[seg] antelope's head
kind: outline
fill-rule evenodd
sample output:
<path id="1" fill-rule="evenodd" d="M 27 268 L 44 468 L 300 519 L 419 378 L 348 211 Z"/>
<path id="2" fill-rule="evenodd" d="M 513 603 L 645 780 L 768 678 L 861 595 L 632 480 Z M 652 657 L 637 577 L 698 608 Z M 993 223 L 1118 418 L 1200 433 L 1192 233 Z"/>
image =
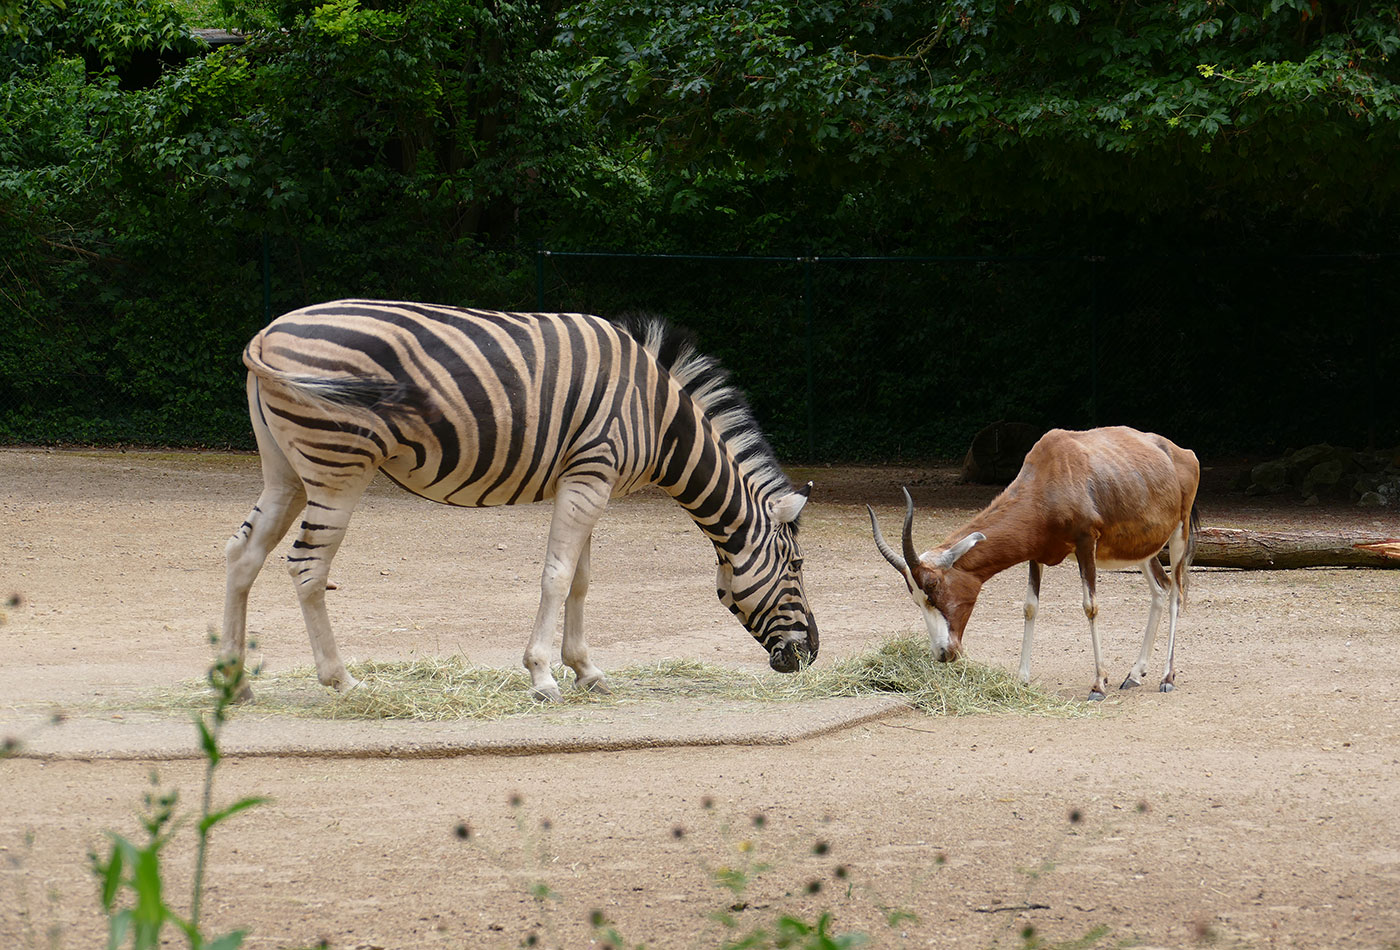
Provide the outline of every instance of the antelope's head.
<path id="1" fill-rule="evenodd" d="M 767 510 L 769 530 L 753 532 L 752 539 L 734 554 L 718 547 L 717 594 L 720 600 L 768 651 L 770 667 L 779 672 L 793 672 L 817 659 L 819 640 L 817 627 L 806 599 L 802 573 L 802 560 L 797 537 L 797 520 L 813 484 L 809 484 L 761 502 Z"/>
<path id="2" fill-rule="evenodd" d="M 922 612 L 928 629 L 932 653 L 939 661 L 952 661 L 960 655 L 963 633 L 981 587 L 981 581 L 974 575 L 957 567 L 958 560 L 986 536 L 976 531 L 941 549 L 917 554 L 912 538 L 914 503 L 906 487 L 904 493 L 907 505 L 902 538 L 902 557 L 885 542 L 872 508 L 868 507 L 876 546 L 885 559 L 900 572 L 911 596 Z"/>

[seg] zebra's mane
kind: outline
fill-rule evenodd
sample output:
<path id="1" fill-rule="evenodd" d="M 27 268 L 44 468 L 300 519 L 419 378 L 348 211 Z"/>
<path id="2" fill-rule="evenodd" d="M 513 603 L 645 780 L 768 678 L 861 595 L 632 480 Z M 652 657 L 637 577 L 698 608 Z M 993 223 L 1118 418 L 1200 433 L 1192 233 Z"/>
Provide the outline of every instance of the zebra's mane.
<path id="1" fill-rule="evenodd" d="M 728 372 L 716 358 L 699 352 L 693 333 L 673 326 L 662 317 L 649 314 L 625 314 L 613 322 L 638 340 L 677 381 L 715 427 L 745 474 L 756 481 L 758 489 L 786 492 L 791 489 L 790 483 L 756 420 L 745 396 L 732 381 Z"/>

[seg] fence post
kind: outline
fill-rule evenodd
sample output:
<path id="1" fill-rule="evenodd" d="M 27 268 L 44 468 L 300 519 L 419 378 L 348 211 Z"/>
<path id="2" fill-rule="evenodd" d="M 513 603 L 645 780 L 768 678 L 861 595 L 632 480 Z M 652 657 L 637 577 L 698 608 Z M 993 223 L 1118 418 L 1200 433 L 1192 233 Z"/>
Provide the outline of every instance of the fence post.
<path id="1" fill-rule="evenodd" d="M 264 325 L 270 323 L 272 318 L 270 259 L 270 241 L 268 231 L 264 229 L 261 242 Z"/>
<path id="2" fill-rule="evenodd" d="M 1090 342 L 1091 390 L 1090 420 L 1093 427 L 1098 427 L 1100 418 L 1099 405 L 1100 313 L 1100 288 L 1101 274 L 1100 269 L 1104 260 L 1102 256 L 1089 257 L 1091 272 Z"/>
<path id="3" fill-rule="evenodd" d="M 542 240 L 537 242 L 536 259 L 536 296 L 537 312 L 545 312 L 545 302 L 544 298 L 545 292 L 544 286 L 545 278 L 545 258 L 547 254 Z"/>
<path id="4" fill-rule="evenodd" d="M 807 436 L 808 461 L 812 462 L 816 459 L 815 444 L 815 369 L 814 365 L 815 359 L 814 278 L 813 271 L 817 257 L 802 257 L 803 271 L 803 294 L 804 308 L 806 364 Z"/>

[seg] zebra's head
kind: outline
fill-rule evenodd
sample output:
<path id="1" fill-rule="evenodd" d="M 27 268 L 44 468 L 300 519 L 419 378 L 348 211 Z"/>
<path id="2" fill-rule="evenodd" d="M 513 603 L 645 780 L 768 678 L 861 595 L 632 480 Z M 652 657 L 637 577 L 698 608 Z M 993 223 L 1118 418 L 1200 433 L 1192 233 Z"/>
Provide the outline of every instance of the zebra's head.
<path id="1" fill-rule="evenodd" d="M 778 672 L 793 672 L 817 659 L 819 640 L 817 627 L 808 604 L 803 584 L 802 561 L 797 535 L 797 520 L 812 486 L 810 482 L 801 488 L 765 500 L 767 518 L 757 518 L 741 549 L 734 553 L 718 548 L 717 594 L 720 600 L 768 651 L 770 666 Z"/>

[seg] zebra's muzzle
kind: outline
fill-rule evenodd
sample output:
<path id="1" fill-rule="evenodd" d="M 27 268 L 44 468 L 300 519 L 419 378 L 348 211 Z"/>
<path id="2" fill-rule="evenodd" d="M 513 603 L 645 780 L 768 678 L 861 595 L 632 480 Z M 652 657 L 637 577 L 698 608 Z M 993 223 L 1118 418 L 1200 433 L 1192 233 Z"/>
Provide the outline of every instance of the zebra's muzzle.
<path id="1" fill-rule="evenodd" d="M 817 656 L 819 640 L 815 623 L 809 614 L 807 620 L 807 640 L 788 640 L 780 643 L 770 653 L 770 667 L 777 672 L 788 673 L 795 672 L 815 661 Z"/>
<path id="2" fill-rule="evenodd" d="M 801 654 L 806 650 L 800 650 L 795 643 L 785 643 L 770 653 L 770 667 L 777 672 L 788 673 L 796 672 L 802 665 Z"/>

